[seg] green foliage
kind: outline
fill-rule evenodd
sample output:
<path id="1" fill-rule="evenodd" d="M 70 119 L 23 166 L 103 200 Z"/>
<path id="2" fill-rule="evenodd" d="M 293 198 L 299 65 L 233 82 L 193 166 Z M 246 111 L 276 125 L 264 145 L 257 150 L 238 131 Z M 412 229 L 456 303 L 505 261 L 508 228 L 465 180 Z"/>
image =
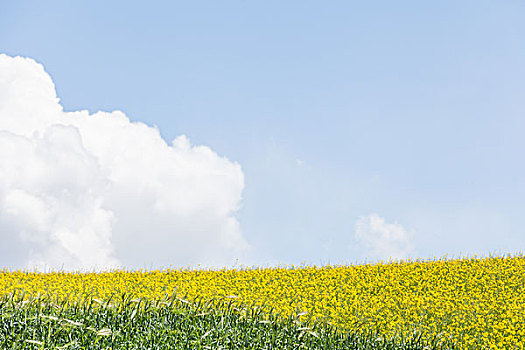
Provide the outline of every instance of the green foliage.
<path id="1" fill-rule="evenodd" d="M 48 298 L 11 295 L 0 298 L 0 349 L 194 349 L 388 349 L 392 350 L 425 349 L 445 349 L 436 345 L 426 347 L 418 341 L 404 341 L 400 339 L 383 339 L 374 334 L 366 335 L 344 334 L 329 325 L 303 322 L 293 318 L 283 319 L 275 314 L 266 315 L 256 310 L 239 309 L 228 303 L 219 309 L 203 302 L 191 303 L 174 297 L 159 301 L 139 299 L 132 300 L 124 295 L 117 301 L 102 301 L 94 299 L 81 302 L 53 301 Z"/>

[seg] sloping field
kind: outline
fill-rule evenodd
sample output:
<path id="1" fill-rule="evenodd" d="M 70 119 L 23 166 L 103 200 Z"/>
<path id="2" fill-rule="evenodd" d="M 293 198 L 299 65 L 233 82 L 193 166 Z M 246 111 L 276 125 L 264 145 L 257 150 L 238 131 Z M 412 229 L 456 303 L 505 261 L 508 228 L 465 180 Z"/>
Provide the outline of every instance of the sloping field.
<path id="1" fill-rule="evenodd" d="M 306 348 L 352 348 L 332 344 L 343 344 L 346 334 L 361 335 L 371 344 L 387 340 L 407 345 L 406 349 L 419 347 L 410 345 L 412 341 L 430 344 L 431 348 L 510 349 L 524 349 L 525 343 L 525 256 L 498 257 L 445 260 L 396 262 L 366 265 L 318 267 L 313 266 L 227 270 L 116 271 L 103 273 L 33 273 L 18 271 L 0 271 L 0 290 L 5 296 L 0 310 L 3 331 L 0 335 L 0 345 L 9 338 L 9 322 L 25 313 L 27 319 L 49 325 L 51 320 L 59 325 L 86 322 L 78 319 L 87 309 L 95 315 L 106 310 L 114 310 L 106 319 L 117 318 L 119 313 L 130 313 L 139 302 L 148 304 L 147 310 L 154 309 L 193 310 L 194 314 L 229 315 L 237 320 L 250 319 L 258 325 L 270 325 L 281 332 L 288 327 L 295 328 L 294 338 L 314 339 L 335 337 L 330 346 L 311 342 Z M 94 323 L 90 332 L 95 337 L 107 337 L 102 330 L 116 334 L 122 334 L 124 325 L 118 322 L 103 324 Z M 213 322 L 196 330 L 192 342 L 210 332 L 204 339 L 214 332 Z M 45 339 L 17 339 L 35 341 L 34 348 L 44 348 Z M 262 341 L 260 347 L 273 348 Z M 168 327 L 166 323 L 159 322 L 159 327 Z M 221 343 L 213 343 L 212 348 L 218 348 Z M 69 315 L 67 310 L 78 310 Z M 72 337 L 70 346 L 76 346 Z"/>

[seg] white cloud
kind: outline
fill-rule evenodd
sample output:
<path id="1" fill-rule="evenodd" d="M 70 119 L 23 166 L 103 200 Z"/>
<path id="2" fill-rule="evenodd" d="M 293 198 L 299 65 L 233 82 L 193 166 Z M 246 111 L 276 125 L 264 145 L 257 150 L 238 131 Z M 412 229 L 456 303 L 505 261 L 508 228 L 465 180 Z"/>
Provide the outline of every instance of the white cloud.
<path id="1" fill-rule="evenodd" d="M 64 112 L 57 98 L 53 82 L 42 66 L 31 59 L 2 55 L 0 59 L 0 237 L 3 246 L 0 250 L 0 265 L 18 267 L 44 266 L 69 269 L 100 268 L 122 265 L 128 267 L 154 267 L 234 264 L 236 258 L 244 258 L 250 248 L 243 236 L 234 214 L 239 209 L 244 182 L 241 166 L 217 154 L 206 146 L 192 146 L 186 136 L 178 136 L 170 145 L 163 140 L 156 128 L 130 121 L 122 112 L 98 112 L 90 115 L 87 111 Z"/>
<path id="2" fill-rule="evenodd" d="M 397 223 L 389 224 L 377 214 L 373 213 L 359 218 L 355 225 L 355 231 L 354 238 L 363 250 L 363 256 L 368 259 L 378 259 L 382 260 L 395 259 L 405 259 L 415 252 L 414 247 L 412 242 L 410 233 L 401 225 Z"/>

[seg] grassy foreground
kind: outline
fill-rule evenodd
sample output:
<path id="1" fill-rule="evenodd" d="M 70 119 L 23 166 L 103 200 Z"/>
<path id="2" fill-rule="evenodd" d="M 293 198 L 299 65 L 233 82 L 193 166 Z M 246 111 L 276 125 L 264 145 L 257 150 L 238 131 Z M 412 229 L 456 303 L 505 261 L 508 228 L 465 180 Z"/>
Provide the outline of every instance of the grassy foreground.
<path id="1" fill-rule="evenodd" d="M 15 323 L 22 325 L 45 324 L 49 327 L 66 327 L 89 338 L 88 344 L 108 344 L 109 339 L 123 337 L 123 323 L 130 327 L 125 339 L 134 331 L 140 344 L 148 339 L 188 339 L 199 342 L 200 336 L 212 348 L 246 348 L 247 344 L 258 344 L 254 348 L 296 348 L 303 344 L 308 348 L 328 348 L 361 349 L 340 341 L 350 334 L 371 349 L 376 343 L 387 349 L 384 338 L 395 349 L 394 342 L 409 347 L 411 343 L 426 344 L 431 348 L 440 348 L 481 349 L 525 349 L 525 256 L 510 256 L 395 262 L 350 266 L 314 266 L 218 270 L 118 271 L 94 273 L 0 271 L 0 294 L 30 300 L 37 295 L 43 296 L 44 300 L 21 303 L 17 301 L 4 302 L 2 308 L 2 349 L 6 348 L 7 336 Z M 148 303 L 173 302 L 177 299 L 185 311 L 176 319 L 166 308 L 138 308 L 134 316 L 124 321 L 133 311 L 134 303 L 99 309 L 95 300 L 120 300 L 122 295 Z M 203 325 L 208 316 L 231 320 L 230 325 L 217 334 L 213 322 Z M 43 341 L 44 333 L 33 333 L 44 326 L 27 326 L 23 340 Z M 56 314 L 56 307 L 37 311 L 51 300 L 67 315 Z M 246 322 L 246 314 L 257 314 L 252 323 Z M 206 315 L 196 316 L 202 305 L 206 305 Z M 251 336 L 243 346 L 231 344 Z M 97 333 L 105 328 L 110 329 L 112 336 Z M 136 319 L 140 312 L 150 312 L 147 317 Z M 84 323 L 86 329 L 65 320 Z M 179 328 L 183 333 L 170 333 Z M 57 317 L 64 320 L 56 320 L 47 316 Z"/>
<path id="2" fill-rule="evenodd" d="M 0 300 L 0 349 L 283 349 L 392 349 L 430 349 L 417 340 L 382 339 L 374 335 L 354 334 L 344 334 L 327 325 L 302 323 L 293 317 L 282 321 L 272 317 L 264 318 L 256 311 L 239 310 L 230 303 L 219 310 L 202 304 L 192 304 L 182 300 L 174 299 L 154 302 L 145 300 L 131 300 L 125 297 L 113 303 L 90 300 L 80 304 L 56 303 L 40 298 L 23 299 L 11 295 Z M 443 348 L 436 344 L 433 349 Z"/>

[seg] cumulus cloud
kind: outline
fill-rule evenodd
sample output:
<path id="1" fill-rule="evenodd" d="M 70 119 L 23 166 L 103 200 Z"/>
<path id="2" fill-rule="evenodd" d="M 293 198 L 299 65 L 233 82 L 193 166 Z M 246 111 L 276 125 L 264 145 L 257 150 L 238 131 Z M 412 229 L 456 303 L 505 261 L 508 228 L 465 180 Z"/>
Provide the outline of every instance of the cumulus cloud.
<path id="1" fill-rule="evenodd" d="M 378 259 L 382 260 L 395 259 L 405 259 L 415 252 L 410 233 L 399 223 L 386 223 L 384 219 L 377 214 L 374 213 L 369 215 L 360 217 L 355 225 L 355 231 L 354 238 L 363 250 L 363 256 L 370 259 Z"/>
<path id="2" fill-rule="evenodd" d="M 0 266 L 78 269 L 103 268 L 119 266 L 132 267 L 155 267 L 233 264 L 236 259 L 246 257 L 250 247 L 243 236 L 235 214 L 240 206 L 244 180 L 240 165 L 218 155 L 207 146 L 193 146 L 183 134 L 169 144 L 162 139 L 157 129 L 138 122 L 131 122 L 122 111 L 90 113 L 86 111 L 64 112 L 57 98 L 53 82 L 42 66 L 30 58 L 12 57 L 0 54 L 0 239 Z"/>

